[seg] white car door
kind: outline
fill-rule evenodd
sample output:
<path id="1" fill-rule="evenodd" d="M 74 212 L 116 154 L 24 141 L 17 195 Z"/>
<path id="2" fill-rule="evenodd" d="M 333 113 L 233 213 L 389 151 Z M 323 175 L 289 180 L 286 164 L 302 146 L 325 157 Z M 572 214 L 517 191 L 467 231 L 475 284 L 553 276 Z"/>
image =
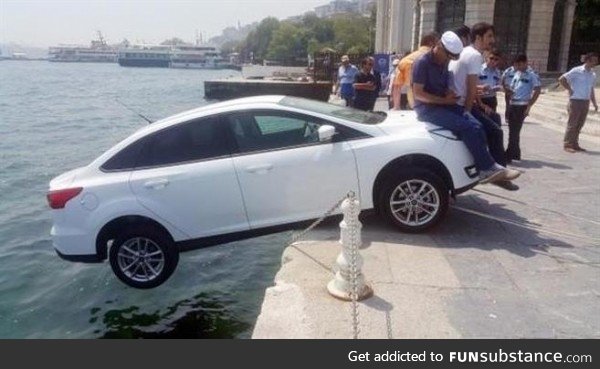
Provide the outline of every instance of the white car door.
<path id="1" fill-rule="evenodd" d="M 231 156 L 231 142 L 227 127 L 217 117 L 199 119 L 162 130 L 147 138 L 138 163 L 130 178 L 130 186 L 140 203 L 164 221 L 168 222 L 191 237 L 196 238 L 250 229 Z"/>
<path id="2" fill-rule="evenodd" d="M 322 215 L 350 190 L 358 192 L 358 183 L 354 156 L 350 145 L 342 140 L 341 133 L 331 142 L 319 142 L 317 130 L 320 125 L 328 123 L 313 117 L 277 110 L 255 110 L 229 116 L 229 123 L 239 150 L 233 160 L 238 175 L 251 228 L 258 228 L 314 218 Z"/>

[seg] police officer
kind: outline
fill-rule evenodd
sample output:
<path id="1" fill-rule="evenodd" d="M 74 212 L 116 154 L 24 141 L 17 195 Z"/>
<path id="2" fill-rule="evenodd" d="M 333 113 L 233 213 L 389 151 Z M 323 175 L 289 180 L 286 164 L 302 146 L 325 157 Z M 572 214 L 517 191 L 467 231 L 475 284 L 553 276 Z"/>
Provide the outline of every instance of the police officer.
<path id="1" fill-rule="evenodd" d="M 482 69 L 479 78 L 479 83 L 483 88 L 483 93 L 480 99 L 482 106 L 489 107 L 491 111 L 496 112 L 498 102 L 497 101 L 496 93 L 502 89 L 501 76 L 498 66 L 500 58 L 500 53 L 496 50 L 492 50 L 487 53 L 486 62 L 482 65 Z"/>
<path id="2" fill-rule="evenodd" d="M 510 97 L 511 99 L 510 90 L 510 84 L 515 74 L 514 62 L 511 66 L 504 70 L 501 77 L 501 82 L 503 89 L 505 93 L 505 120 L 508 121 L 508 108 L 510 104 Z"/>
<path id="3" fill-rule="evenodd" d="M 541 82 L 536 74 L 528 65 L 527 56 L 524 54 L 520 54 L 515 59 L 514 67 L 516 72 L 510 83 L 509 89 L 510 93 L 510 101 L 507 109 L 508 113 L 509 137 L 506 153 L 507 164 L 514 160 L 521 160 L 520 139 L 520 133 L 525 117 L 528 115 L 531 108 L 538 98 L 541 91 Z"/>

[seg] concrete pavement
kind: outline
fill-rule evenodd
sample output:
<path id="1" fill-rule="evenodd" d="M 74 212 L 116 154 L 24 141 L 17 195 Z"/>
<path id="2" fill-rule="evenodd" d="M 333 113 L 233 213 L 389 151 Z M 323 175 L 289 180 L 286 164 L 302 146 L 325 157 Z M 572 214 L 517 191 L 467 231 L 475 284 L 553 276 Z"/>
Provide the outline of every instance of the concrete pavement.
<path id="1" fill-rule="evenodd" d="M 516 182 L 521 187 L 519 191 L 509 192 L 492 185 L 481 185 L 458 197 L 440 226 L 425 234 L 417 235 L 399 233 L 374 215 L 363 217 L 363 272 L 375 295 L 359 304 L 359 338 L 600 338 L 600 176 L 600 136 L 582 135 L 580 143 L 589 152 L 572 154 L 562 151 L 562 129 L 532 115 L 522 130 L 523 160 L 512 166 L 525 172 Z M 351 303 L 336 300 L 327 293 L 326 285 L 332 279 L 335 259 L 340 251 L 338 221 L 328 221 L 307 235 L 304 240 L 284 252 L 281 269 L 275 279 L 275 286 L 268 289 L 252 338 L 352 338 Z"/>

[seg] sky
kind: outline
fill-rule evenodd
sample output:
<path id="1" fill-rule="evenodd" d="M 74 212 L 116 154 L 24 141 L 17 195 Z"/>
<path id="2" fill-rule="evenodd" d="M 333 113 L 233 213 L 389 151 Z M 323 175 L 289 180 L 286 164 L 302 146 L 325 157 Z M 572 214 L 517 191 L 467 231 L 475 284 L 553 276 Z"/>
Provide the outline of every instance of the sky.
<path id="1" fill-rule="evenodd" d="M 88 45 L 99 29 L 108 43 L 117 43 L 126 38 L 131 42 L 159 43 L 168 38 L 177 37 L 187 41 L 194 42 L 196 31 L 203 35 L 204 40 L 220 34 L 223 29 L 230 26 L 245 25 L 272 16 L 282 19 L 296 15 L 300 15 L 316 6 L 327 4 L 330 0 L 138 0 L 0 0 L 0 43 L 15 43 L 28 46 L 45 47 L 61 44 L 77 44 Z"/>

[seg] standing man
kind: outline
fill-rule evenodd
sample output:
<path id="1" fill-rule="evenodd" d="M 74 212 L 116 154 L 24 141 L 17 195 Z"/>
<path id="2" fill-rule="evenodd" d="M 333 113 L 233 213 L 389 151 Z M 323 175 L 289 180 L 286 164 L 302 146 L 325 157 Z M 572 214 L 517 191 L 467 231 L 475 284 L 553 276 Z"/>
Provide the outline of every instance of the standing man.
<path id="1" fill-rule="evenodd" d="M 374 74 L 372 72 L 373 64 L 374 64 L 371 58 L 367 57 L 362 60 L 361 65 L 361 70 L 355 77 L 353 87 L 356 92 L 356 95 L 354 101 L 354 108 L 367 111 L 372 110 L 373 95 L 377 85 Z"/>
<path id="2" fill-rule="evenodd" d="M 371 56 L 369 57 L 368 57 L 371 67 L 371 73 L 374 77 L 375 79 L 375 89 L 372 91 L 371 98 L 369 105 L 369 111 L 373 111 L 374 109 L 375 104 L 379 96 L 379 94 L 382 88 L 382 81 L 381 74 L 379 71 L 375 69 L 375 58 Z"/>
<path id="3" fill-rule="evenodd" d="M 598 65 L 598 53 L 590 52 L 584 56 L 584 64 L 574 68 L 560 77 L 558 82 L 569 92 L 569 102 L 568 109 L 569 115 L 566 132 L 564 138 L 564 150 L 571 153 L 586 150 L 579 145 L 578 138 L 581 130 L 584 124 L 589 110 L 590 99 L 596 111 L 598 111 L 598 107 L 595 96 L 594 90 L 596 75 L 592 68 Z"/>
<path id="4" fill-rule="evenodd" d="M 487 148 L 485 133 L 481 125 L 468 114 L 463 107 L 457 104 L 459 98 L 449 87 L 449 77 L 448 64 L 449 60 L 458 60 L 463 48 L 462 42 L 457 35 L 452 32 L 445 32 L 434 48 L 416 60 L 413 66 L 412 75 L 412 85 L 415 102 L 414 109 L 419 120 L 429 122 L 449 130 L 461 138 L 474 159 L 476 167 L 480 174 L 480 183 L 488 183 L 517 177 L 520 173 L 516 171 L 507 169 L 500 165 L 495 163 Z"/>
<path id="5" fill-rule="evenodd" d="M 535 103 L 541 92 L 541 82 L 536 74 L 528 65 L 527 57 L 524 53 L 515 57 L 515 74 L 510 84 L 510 90 L 511 98 L 507 108 L 508 112 L 509 137 L 506 152 L 506 159 L 508 164 L 513 160 L 521 160 L 520 137 L 520 132 L 522 128 L 525 117 L 529 114 L 531 108 Z"/>
<path id="6" fill-rule="evenodd" d="M 341 65 L 338 70 L 336 90 L 335 93 L 340 95 L 346 102 L 346 106 L 353 106 L 354 92 L 353 84 L 355 79 L 356 74 L 358 74 L 358 69 L 354 65 L 350 64 L 350 61 L 348 55 L 343 55 L 341 58 Z"/>
<path id="7" fill-rule="evenodd" d="M 502 166 L 507 166 L 503 143 L 503 132 L 500 126 L 500 116 L 488 108 L 476 106 L 478 85 L 482 66 L 484 62 L 482 52 L 490 50 L 495 42 L 494 27 L 490 24 L 482 22 L 472 26 L 470 37 L 471 43 L 463 49 L 459 59 L 455 61 L 450 61 L 448 68 L 451 76 L 451 82 L 450 87 L 459 98 L 457 102 L 463 109 L 464 113 L 472 116 L 476 122 L 475 124 L 480 124 L 485 132 L 490 153 L 496 163 Z M 495 184 L 509 190 L 517 190 L 517 186 L 509 182 L 496 182 Z M 508 181 L 518 177 L 519 171 L 511 171 L 511 178 L 504 178 Z"/>
<path id="8" fill-rule="evenodd" d="M 397 57 L 394 57 L 392 63 L 392 68 L 390 68 L 390 72 L 388 78 L 388 83 L 386 89 L 386 93 L 388 101 L 388 109 L 393 109 L 393 98 L 392 96 L 393 84 L 397 71 L 397 67 L 400 61 Z"/>
<path id="9" fill-rule="evenodd" d="M 479 99 L 481 107 L 486 111 L 490 110 L 496 112 L 498 103 L 497 101 L 496 92 L 502 90 L 500 70 L 499 72 L 498 65 L 500 58 L 500 53 L 496 50 L 492 50 L 487 53 L 486 63 L 482 65 L 481 72 L 479 76 L 479 84 L 483 86 L 483 93 L 480 99 Z"/>
<path id="10" fill-rule="evenodd" d="M 408 104 L 411 109 L 414 105 L 414 99 L 412 91 L 412 85 L 411 81 L 413 64 L 416 59 L 428 52 L 436 45 L 439 40 L 439 34 L 436 32 L 431 32 L 426 34 L 421 38 L 419 49 L 409 54 L 400 60 L 399 64 L 398 64 L 396 76 L 393 82 L 392 96 L 393 98 L 393 109 L 396 110 L 401 109 L 401 90 L 403 86 L 409 86 L 407 93 Z"/>

